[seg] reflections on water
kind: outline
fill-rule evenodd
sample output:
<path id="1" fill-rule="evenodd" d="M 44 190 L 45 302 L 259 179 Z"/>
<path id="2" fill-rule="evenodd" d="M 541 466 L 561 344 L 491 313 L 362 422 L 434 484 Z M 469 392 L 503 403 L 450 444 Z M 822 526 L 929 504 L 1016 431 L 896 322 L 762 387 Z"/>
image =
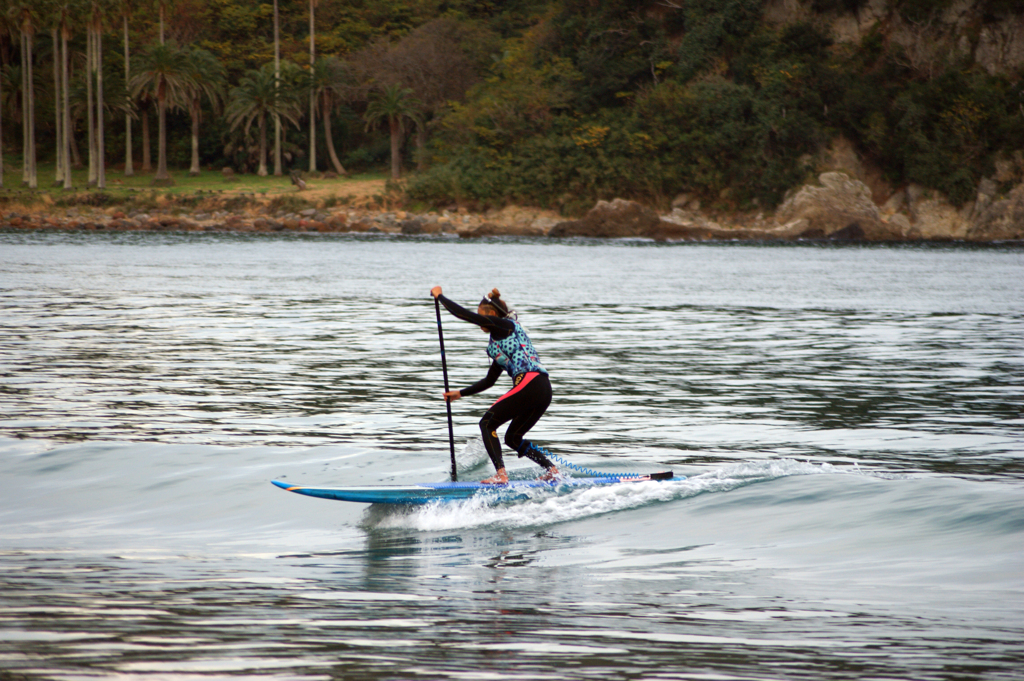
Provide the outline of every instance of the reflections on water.
<path id="1" fill-rule="evenodd" d="M 515 241 L 462 242 L 380 238 L 0 233 L 0 611 L 0 670 L 33 679 L 402 678 L 1017 678 L 1024 663 L 1022 596 L 1024 405 L 1024 252 L 1014 248 L 893 248 Z M 433 305 L 426 293 L 436 283 L 455 299 L 471 303 L 496 285 L 517 308 L 552 375 L 556 399 L 534 437 L 580 465 L 611 471 L 672 467 L 689 480 L 586 490 L 494 506 L 475 502 L 399 510 L 307 499 L 271 488 L 271 477 L 332 486 L 445 478 L 447 441 Z M 487 371 L 483 334 L 446 316 L 445 339 L 453 385 L 468 385 Z M 476 434 L 487 395 L 455 404 L 460 476 L 482 478 L 490 467 Z M 515 476 L 535 471 L 509 456 Z"/>
<path id="2" fill-rule="evenodd" d="M 829 511 L 850 513 L 844 534 L 882 509 L 879 494 L 896 503 L 895 514 L 912 507 L 895 492 L 863 479 L 857 495 L 825 474 L 809 500 L 795 498 L 802 485 L 776 491 L 744 487 L 724 515 L 712 503 L 682 508 L 639 507 L 612 521 L 600 513 L 569 530 L 560 523 L 525 531 L 497 520 L 485 532 L 453 526 L 447 531 L 406 530 L 440 509 L 373 510 L 364 517 L 362 540 L 340 532 L 337 551 L 176 555 L 153 550 L 92 558 L 23 552 L 4 555 L 5 598 L 0 608 L 0 650 L 27 651 L 6 655 L 25 673 L 53 678 L 122 678 L 140 674 L 205 675 L 286 674 L 298 677 L 394 678 L 490 675 L 582 679 L 594 677 L 663 678 L 708 674 L 754 678 L 837 678 L 863 677 L 956 679 L 969 674 L 1012 679 L 1022 658 L 1019 616 L 993 602 L 988 590 L 947 588 L 970 577 L 970 563 L 956 558 L 956 574 L 942 574 L 943 564 L 958 554 L 936 541 L 920 541 L 921 530 L 936 518 L 918 519 L 912 532 L 888 532 L 878 547 L 866 535 L 837 540 L 835 526 L 801 529 L 796 516 L 838 497 Z M 919 561 L 944 588 L 940 597 L 921 583 L 922 571 L 907 579 L 909 557 L 887 546 L 896 538 L 913 543 Z M 728 526 L 757 510 L 773 546 L 744 541 Z M 703 525 L 683 532 L 678 524 Z M 987 523 L 972 529 L 987 534 Z M 828 556 L 843 555 L 843 565 Z"/>
<path id="3" fill-rule="evenodd" d="M 756 259 L 782 267 L 821 257 L 822 250 L 603 247 L 625 261 L 620 269 L 627 290 L 646 279 L 640 264 L 649 262 L 662 279 L 650 282 L 652 292 L 620 303 L 596 290 L 581 307 L 572 287 L 605 274 L 606 252 L 576 247 L 572 272 L 545 269 L 544 293 L 520 292 L 524 322 L 536 336 L 558 398 L 542 424 L 544 435 L 556 448 L 612 456 L 624 447 L 650 449 L 650 457 L 685 462 L 698 449 L 703 460 L 748 456 L 761 450 L 789 456 L 848 457 L 983 475 L 987 464 L 1004 473 L 1004 462 L 975 456 L 978 450 L 1012 452 L 1021 421 L 1023 311 L 1001 288 L 1020 283 L 1021 270 L 1009 267 L 982 310 L 957 310 L 961 297 L 931 286 L 892 309 L 890 284 L 855 281 L 864 300 L 857 307 L 748 307 L 748 295 L 734 294 L 727 304 L 698 304 L 707 295 L 664 291 L 674 283 L 692 289 L 714 286 L 728 261 Z M 373 442 L 389 449 L 422 449 L 425 438 L 439 439 L 436 392 L 439 381 L 431 305 L 422 293 L 424 282 L 456 277 L 453 295 L 469 295 L 476 288 L 459 283 L 459 276 L 434 274 L 421 260 L 443 244 L 327 242 L 340 264 L 310 250 L 307 242 L 222 244 L 227 252 L 241 251 L 242 262 L 213 277 L 201 267 L 213 258 L 208 246 L 166 245 L 174 254 L 162 269 L 148 248 L 127 249 L 141 264 L 114 267 L 97 280 L 89 265 L 74 264 L 84 271 L 30 291 L 14 288 L 2 296 L 2 410 L 0 433 L 67 440 L 103 438 L 236 446 Z M 485 371 L 482 343 L 469 326 L 445 319 L 454 384 L 469 384 Z M 504 248 L 525 249 L 531 262 L 549 257 L 557 267 L 565 254 L 555 246 L 480 245 L 458 262 L 471 278 Z M 396 281 L 383 271 L 375 280 L 373 296 L 353 285 L 348 271 L 370 255 L 392 247 L 393 271 L 414 273 Z M 847 276 L 907 258 L 913 266 L 921 253 L 839 250 L 854 263 Z M 292 280 L 280 295 L 268 292 L 250 267 L 269 268 L 278 278 L 308 273 L 301 256 L 314 258 L 310 269 L 318 275 L 304 283 Z M 993 263 L 1020 265 L 1019 252 L 992 253 Z M 271 269 L 264 251 L 292 246 Z M 462 422 L 472 419 L 477 403 L 456 405 Z M 934 267 L 947 267 L 949 253 L 939 250 Z M 559 300 L 549 290 L 569 289 L 572 301 Z M 802 282 L 793 286 L 795 293 L 823 282 Z M 968 301 L 981 295 L 968 287 Z"/>

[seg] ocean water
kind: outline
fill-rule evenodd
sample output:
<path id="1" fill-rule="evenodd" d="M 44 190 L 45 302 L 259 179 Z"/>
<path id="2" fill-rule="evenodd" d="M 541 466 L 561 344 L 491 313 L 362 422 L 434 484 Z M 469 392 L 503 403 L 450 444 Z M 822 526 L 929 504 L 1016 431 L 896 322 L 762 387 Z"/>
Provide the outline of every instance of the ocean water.
<path id="1" fill-rule="evenodd" d="M 0 233 L 0 680 L 421 679 L 1024 679 L 1024 250 L 1019 247 L 711 244 L 314 235 Z M 445 481 L 450 459 L 432 286 L 470 306 L 494 286 L 515 306 L 551 374 L 556 399 L 530 437 L 578 466 L 614 473 L 672 470 L 688 479 L 535 496 L 496 506 L 476 501 L 403 509 L 317 500 L 278 490 L 269 480 L 329 486 Z M 459 476 L 478 480 L 492 473 L 475 423 L 508 380 L 453 405 Z M 445 314 L 443 324 L 452 386 L 466 386 L 486 373 L 485 335 Z M 508 453 L 512 477 L 532 478 L 539 470 Z"/>

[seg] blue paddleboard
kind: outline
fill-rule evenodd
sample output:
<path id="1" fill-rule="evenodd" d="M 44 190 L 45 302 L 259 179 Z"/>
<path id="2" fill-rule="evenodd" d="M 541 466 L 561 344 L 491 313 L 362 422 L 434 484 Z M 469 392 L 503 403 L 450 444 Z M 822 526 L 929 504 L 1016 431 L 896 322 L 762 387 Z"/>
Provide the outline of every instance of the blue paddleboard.
<path id="1" fill-rule="evenodd" d="M 671 472 L 630 477 L 564 478 L 552 481 L 515 481 L 504 484 L 485 484 L 478 482 L 457 482 L 421 483 L 410 485 L 382 485 L 358 487 L 324 488 L 310 487 L 277 480 L 271 482 L 276 486 L 295 493 L 318 498 L 366 503 L 401 504 L 426 504 L 430 502 L 466 499 L 478 494 L 485 495 L 497 502 L 526 498 L 532 490 L 549 489 L 553 491 L 569 491 L 577 488 L 635 483 L 655 480 L 666 481 L 683 481 L 686 477 L 674 477 Z"/>

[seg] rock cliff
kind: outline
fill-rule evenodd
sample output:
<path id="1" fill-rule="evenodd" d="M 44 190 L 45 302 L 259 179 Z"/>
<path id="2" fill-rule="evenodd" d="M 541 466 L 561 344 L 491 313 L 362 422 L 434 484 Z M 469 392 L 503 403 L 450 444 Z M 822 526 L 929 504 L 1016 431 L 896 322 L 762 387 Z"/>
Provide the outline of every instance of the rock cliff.
<path id="1" fill-rule="evenodd" d="M 968 56 L 990 73 L 1012 75 L 1024 66 L 1024 6 L 993 13 L 984 0 L 956 0 L 934 3 L 936 10 L 926 18 L 905 18 L 896 8 L 896 3 L 891 0 L 865 0 L 859 3 L 831 3 L 843 9 L 821 13 L 815 9 L 823 3 L 812 0 L 769 0 L 765 3 L 764 18 L 772 24 L 786 24 L 804 21 L 825 24 L 836 42 L 858 42 L 873 31 L 880 30 L 888 39 L 901 46 L 916 68 L 927 69 L 930 64 L 937 64 L 952 54 Z M 857 7 L 852 11 L 845 9 L 852 5 Z"/>

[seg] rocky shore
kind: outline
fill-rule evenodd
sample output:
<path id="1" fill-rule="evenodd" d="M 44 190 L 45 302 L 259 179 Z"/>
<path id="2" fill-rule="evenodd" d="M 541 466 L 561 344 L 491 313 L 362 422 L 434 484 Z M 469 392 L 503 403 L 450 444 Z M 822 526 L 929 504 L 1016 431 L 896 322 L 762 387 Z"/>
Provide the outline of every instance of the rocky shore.
<path id="1" fill-rule="evenodd" d="M 677 197 L 670 212 L 661 212 L 629 200 L 600 201 L 581 219 L 567 220 L 554 211 L 514 206 L 475 214 L 462 209 L 421 212 L 350 206 L 311 207 L 294 210 L 279 209 L 255 199 L 244 205 L 220 206 L 213 200 L 192 208 L 172 205 L 143 209 L 72 207 L 48 207 L 14 210 L 0 206 L 0 228 L 100 231 L 189 231 L 365 233 L 457 236 L 463 238 L 494 236 L 620 238 L 644 238 L 662 241 L 755 240 L 819 240 L 887 242 L 916 241 L 948 241 L 989 242 L 1024 241 L 1024 182 L 1001 194 L 998 182 L 984 180 L 975 201 L 957 208 L 941 197 L 914 186 L 892 194 L 883 205 L 877 205 L 867 184 L 843 172 L 825 172 L 815 182 L 792 192 L 773 214 L 730 214 L 724 218 L 701 212 L 700 202 L 684 194 Z"/>
<path id="2" fill-rule="evenodd" d="M 374 233 L 417 235 L 454 235 L 465 237 L 496 235 L 544 236 L 562 219 L 550 211 L 512 207 L 499 212 L 476 214 L 457 210 L 414 213 L 408 211 L 350 207 L 308 208 L 293 212 L 258 206 L 237 210 L 193 210 L 177 206 L 141 210 L 104 209 L 87 207 L 8 210 L 0 208 L 0 228 L 105 231 L 273 232 Z"/>
<path id="3" fill-rule="evenodd" d="M 651 238 L 657 240 L 821 240 L 882 242 L 941 241 L 998 242 L 1024 240 L 1024 182 L 1002 196 L 995 181 L 983 182 L 976 200 L 958 208 L 941 197 L 914 186 L 893 194 L 882 207 L 876 204 L 867 185 L 840 171 L 820 174 L 817 184 L 806 185 L 791 193 L 772 215 L 731 215 L 728 221 L 715 220 L 700 212 L 699 202 L 685 195 L 678 196 L 670 213 L 660 214 L 640 204 L 621 200 L 600 202 L 581 219 L 559 223 L 548 232 L 548 236 L 627 237 Z"/>

